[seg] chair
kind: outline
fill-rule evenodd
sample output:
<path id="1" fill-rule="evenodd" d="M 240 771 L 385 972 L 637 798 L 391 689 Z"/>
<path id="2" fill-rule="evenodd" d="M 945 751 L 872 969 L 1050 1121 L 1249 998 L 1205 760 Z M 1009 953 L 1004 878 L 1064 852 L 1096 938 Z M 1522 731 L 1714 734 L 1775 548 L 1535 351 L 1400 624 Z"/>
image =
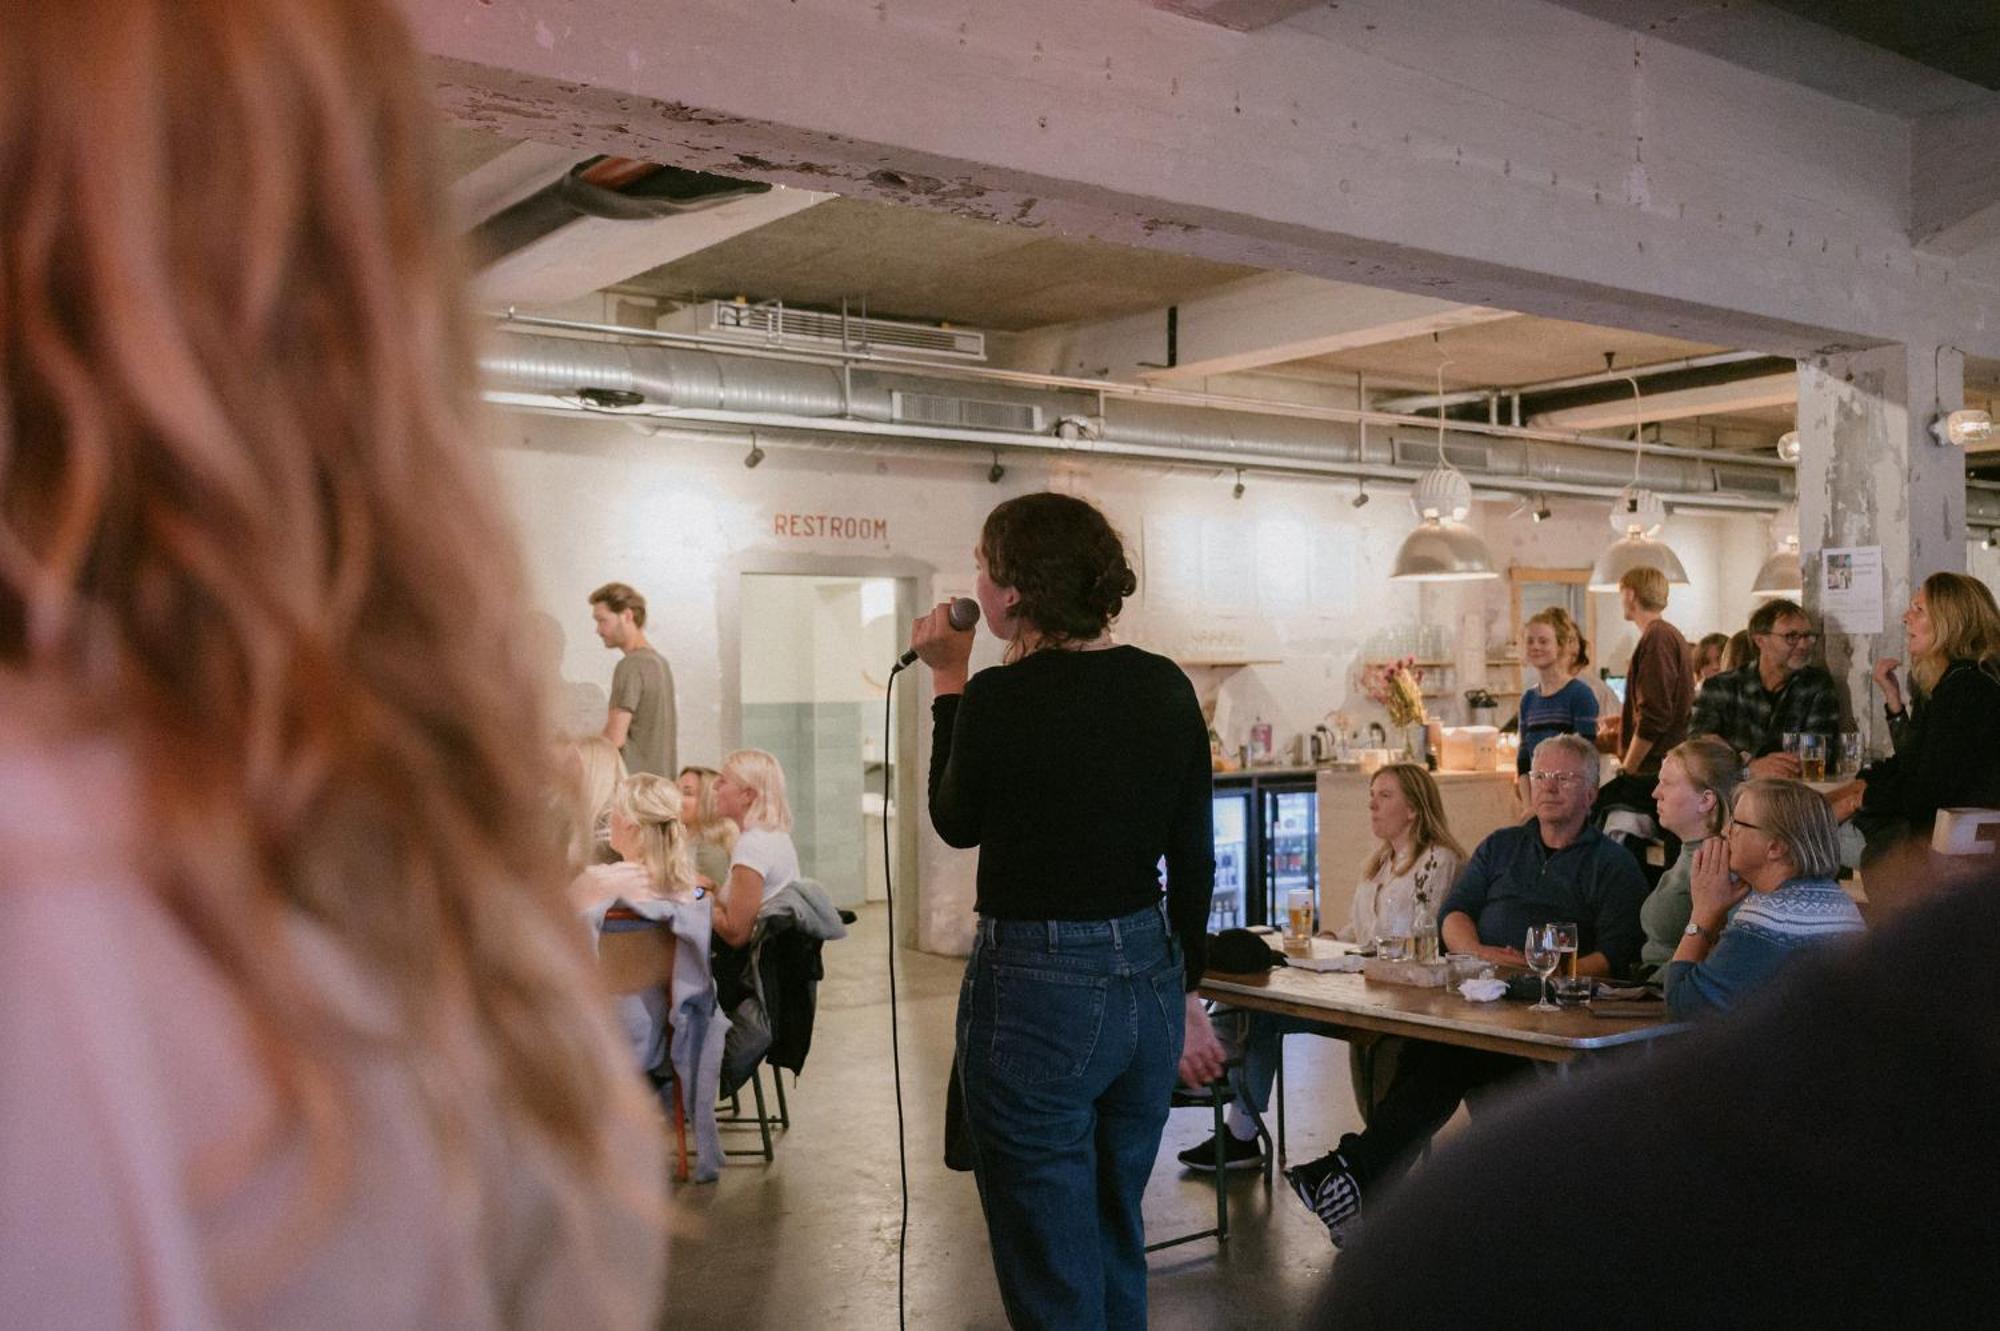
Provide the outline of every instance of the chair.
<path id="1" fill-rule="evenodd" d="M 608 991 L 618 998 L 671 985 L 675 952 L 672 931 L 625 911 L 615 910 L 608 915 L 598 941 L 598 969 Z M 690 1174 L 685 1112 L 670 1062 L 664 1062 L 659 1070 L 647 1070 L 648 1078 L 668 1108 L 676 1139 L 676 1182 L 686 1182 Z"/>
<path id="2" fill-rule="evenodd" d="M 1147 1244 L 1147 1253 L 1211 1237 L 1226 1243 L 1229 1234 L 1227 1180 L 1228 1171 L 1224 1168 L 1225 1109 L 1236 1097 L 1231 1085 L 1229 1071 L 1240 1064 L 1240 1059 L 1231 1061 L 1220 1076 L 1203 1087 L 1191 1088 L 1176 1084 L 1170 1098 L 1170 1109 L 1205 1108 L 1212 1110 L 1215 1148 L 1214 1182 L 1216 1202 L 1216 1224 L 1212 1227 Z M 1263 1174 L 1267 1186 L 1271 1183 L 1275 1150 L 1270 1134 L 1257 1110 L 1247 1104 L 1264 1154 Z"/>

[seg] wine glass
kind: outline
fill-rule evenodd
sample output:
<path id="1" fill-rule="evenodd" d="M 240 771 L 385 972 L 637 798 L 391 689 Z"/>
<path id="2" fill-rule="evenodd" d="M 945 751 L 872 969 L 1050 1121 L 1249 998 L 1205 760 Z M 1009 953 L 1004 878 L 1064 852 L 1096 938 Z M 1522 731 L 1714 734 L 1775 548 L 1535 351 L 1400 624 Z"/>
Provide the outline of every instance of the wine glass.
<path id="1" fill-rule="evenodd" d="M 1548 982 L 1560 959 L 1557 932 L 1547 925 L 1534 925 L 1527 929 L 1524 951 L 1527 964 L 1541 978 L 1541 1000 L 1528 1010 L 1539 1012 L 1554 1012 L 1560 1010 L 1549 999 Z"/>

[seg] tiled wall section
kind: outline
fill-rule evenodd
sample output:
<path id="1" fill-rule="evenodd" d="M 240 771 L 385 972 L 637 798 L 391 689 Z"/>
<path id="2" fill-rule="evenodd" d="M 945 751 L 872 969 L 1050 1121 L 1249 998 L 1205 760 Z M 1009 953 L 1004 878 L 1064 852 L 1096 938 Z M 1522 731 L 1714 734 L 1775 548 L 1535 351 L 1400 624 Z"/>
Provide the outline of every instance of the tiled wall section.
<path id="1" fill-rule="evenodd" d="M 744 747 L 762 748 L 777 756 L 785 772 L 788 795 L 795 819 L 793 835 L 800 857 L 802 873 L 821 882 L 838 905 L 853 907 L 862 903 L 865 888 L 862 815 L 863 771 L 860 761 L 865 704 L 857 703 L 745 703 L 742 709 Z"/>

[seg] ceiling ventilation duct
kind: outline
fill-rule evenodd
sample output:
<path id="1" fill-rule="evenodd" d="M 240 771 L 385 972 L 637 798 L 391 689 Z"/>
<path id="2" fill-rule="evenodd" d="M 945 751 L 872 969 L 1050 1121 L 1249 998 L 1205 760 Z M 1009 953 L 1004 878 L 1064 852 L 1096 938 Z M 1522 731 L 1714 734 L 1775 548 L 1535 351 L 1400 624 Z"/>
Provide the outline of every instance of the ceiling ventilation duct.
<path id="1" fill-rule="evenodd" d="M 581 410 L 586 388 L 639 394 L 638 413 L 669 414 L 682 422 L 828 435 L 893 432 L 977 444 L 1039 440 L 1052 449 L 1077 448 L 1136 458 L 1229 466 L 1276 466 L 1394 480 L 1440 460 L 1435 440 L 1389 440 L 1387 431 L 1360 432 L 1352 422 L 1295 414 L 1157 401 L 1061 386 L 1028 386 L 987 377 L 954 380 L 945 369 L 923 375 L 751 353 L 500 332 L 482 350 L 480 366 L 488 392 L 557 399 Z M 1610 494 L 1631 482 L 1635 469 L 1649 491 L 1766 505 L 1791 495 L 1792 469 L 1765 469 L 1650 452 L 1643 457 L 1601 446 L 1503 434 L 1489 436 L 1448 429 L 1442 457 L 1476 481 L 1550 494 Z M 1037 435 L 1018 428 L 1033 421 Z"/>

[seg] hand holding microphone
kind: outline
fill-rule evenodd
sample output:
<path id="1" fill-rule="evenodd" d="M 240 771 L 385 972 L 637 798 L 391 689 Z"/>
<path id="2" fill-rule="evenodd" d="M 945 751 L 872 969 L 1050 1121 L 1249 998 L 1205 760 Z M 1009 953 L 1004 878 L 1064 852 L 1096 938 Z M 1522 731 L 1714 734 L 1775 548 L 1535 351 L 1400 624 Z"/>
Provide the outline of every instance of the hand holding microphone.
<path id="1" fill-rule="evenodd" d="M 940 692 L 955 692 L 962 688 L 967 674 L 975 627 L 981 614 L 977 602 L 969 597 L 960 597 L 948 602 L 941 602 L 932 611 L 918 619 L 913 626 L 912 645 L 899 660 L 899 668 L 908 666 L 920 659 L 930 666 L 936 677 L 933 687 Z"/>

